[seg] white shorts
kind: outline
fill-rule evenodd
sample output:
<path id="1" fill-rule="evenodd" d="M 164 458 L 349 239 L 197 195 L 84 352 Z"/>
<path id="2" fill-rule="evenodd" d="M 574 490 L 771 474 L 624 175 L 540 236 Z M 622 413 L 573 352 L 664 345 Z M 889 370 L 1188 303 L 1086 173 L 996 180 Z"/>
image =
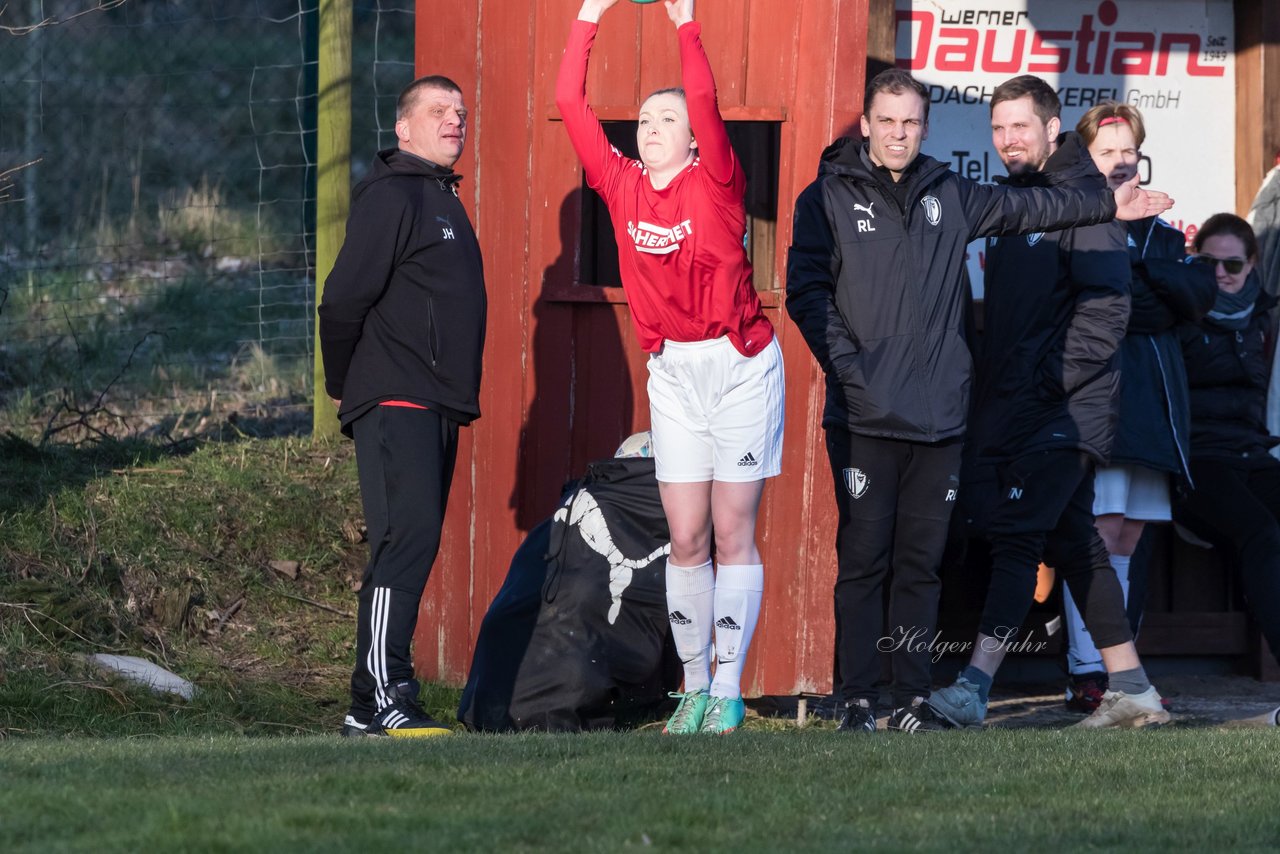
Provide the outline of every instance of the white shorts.
<path id="1" fill-rule="evenodd" d="M 1095 496 L 1093 508 L 1095 516 L 1120 514 L 1130 519 L 1155 522 L 1171 520 L 1169 478 L 1166 473 L 1141 466 L 1129 465 L 1117 465 L 1097 469 L 1095 476 Z"/>
<path id="2" fill-rule="evenodd" d="M 648 389 L 657 480 L 664 482 L 751 482 L 780 474 L 783 442 L 784 383 L 782 354 L 776 338 L 754 357 L 742 356 L 726 337 L 698 342 L 666 342 L 661 352 L 650 355 Z"/>

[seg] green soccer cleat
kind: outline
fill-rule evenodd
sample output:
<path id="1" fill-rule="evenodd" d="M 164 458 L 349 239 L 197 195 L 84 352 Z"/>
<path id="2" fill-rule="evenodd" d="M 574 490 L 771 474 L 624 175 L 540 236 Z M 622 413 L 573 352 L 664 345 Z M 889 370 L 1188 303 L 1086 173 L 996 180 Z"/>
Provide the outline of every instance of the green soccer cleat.
<path id="1" fill-rule="evenodd" d="M 733 732 L 742 722 L 745 717 L 745 705 L 741 697 L 737 698 L 726 698 L 711 696 L 707 705 L 700 732 L 705 733 L 723 735 Z"/>
<path id="2" fill-rule="evenodd" d="M 686 693 L 670 692 L 669 696 L 680 700 L 675 711 L 663 729 L 663 734 L 689 735 L 698 733 L 701 729 L 710 698 L 706 689 L 700 689 L 695 691 Z"/>

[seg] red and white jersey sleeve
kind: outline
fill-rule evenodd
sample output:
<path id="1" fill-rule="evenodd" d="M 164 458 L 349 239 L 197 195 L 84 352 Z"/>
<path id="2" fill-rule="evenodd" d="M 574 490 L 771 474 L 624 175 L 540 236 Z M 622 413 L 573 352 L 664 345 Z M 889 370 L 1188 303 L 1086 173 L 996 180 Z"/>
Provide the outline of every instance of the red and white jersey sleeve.
<path id="1" fill-rule="evenodd" d="M 683 81 L 693 134 L 698 143 L 698 157 L 663 190 L 654 189 L 643 163 L 622 156 L 608 141 L 584 94 L 589 52 L 598 28 L 594 23 L 574 21 L 557 80 L 556 98 L 567 132 L 583 166 L 588 185 L 603 197 L 610 214 L 619 251 L 620 272 L 639 342 L 648 353 L 658 351 L 665 340 L 688 342 L 727 337 L 739 352 L 752 357 L 772 340 L 775 331 L 763 312 L 751 281 L 752 270 L 745 252 L 745 174 L 733 150 L 717 106 L 714 81 L 700 38 L 700 23 L 691 21 L 678 29 Z"/>

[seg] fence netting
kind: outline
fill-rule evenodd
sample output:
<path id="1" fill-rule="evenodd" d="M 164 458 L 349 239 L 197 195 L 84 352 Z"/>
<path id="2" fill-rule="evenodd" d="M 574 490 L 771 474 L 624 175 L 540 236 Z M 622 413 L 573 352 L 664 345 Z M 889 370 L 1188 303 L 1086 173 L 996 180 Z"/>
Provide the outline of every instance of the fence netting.
<path id="1" fill-rule="evenodd" d="M 97 436 L 150 437 L 171 441 L 231 428 L 254 436 L 308 431 L 311 425 L 319 0 L 11 0 L 0 4 L 0 429 L 33 441 L 76 441 Z M 376 149 L 394 145 L 394 109 L 397 92 L 413 77 L 413 0 L 355 0 L 352 47 L 352 167 L 357 179 Z"/>

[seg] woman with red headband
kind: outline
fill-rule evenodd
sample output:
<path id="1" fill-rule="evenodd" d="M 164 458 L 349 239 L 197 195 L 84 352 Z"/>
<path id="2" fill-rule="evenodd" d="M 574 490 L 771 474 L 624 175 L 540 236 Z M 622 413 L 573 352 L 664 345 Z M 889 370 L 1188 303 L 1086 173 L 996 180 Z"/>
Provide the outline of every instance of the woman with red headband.
<path id="1" fill-rule="evenodd" d="M 1147 522 L 1167 522 L 1171 519 L 1170 481 L 1189 477 L 1190 431 L 1187 380 L 1175 328 L 1178 323 L 1196 323 L 1213 304 L 1216 287 L 1204 268 L 1186 264 L 1185 234 L 1157 217 L 1125 223 L 1132 269 L 1130 321 L 1120 347 L 1122 370 L 1118 425 L 1109 465 L 1096 471 L 1094 510 L 1096 525 L 1125 594 L 1135 636 L 1143 603 L 1129 598 L 1131 577 L 1145 579 L 1145 567 L 1130 567 L 1130 561 Z M 1138 171 L 1145 131 L 1141 111 L 1127 103 L 1103 102 L 1084 114 L 1076 128 L 1096 165 L 1113 189 L 1128 180 Z M 1067 708 L 1087 714 L 1097 708 L 1108 685 L 1105 668 L 1069 592 L 1064 590 L 1071 682 L 1067 692 Z"/>

